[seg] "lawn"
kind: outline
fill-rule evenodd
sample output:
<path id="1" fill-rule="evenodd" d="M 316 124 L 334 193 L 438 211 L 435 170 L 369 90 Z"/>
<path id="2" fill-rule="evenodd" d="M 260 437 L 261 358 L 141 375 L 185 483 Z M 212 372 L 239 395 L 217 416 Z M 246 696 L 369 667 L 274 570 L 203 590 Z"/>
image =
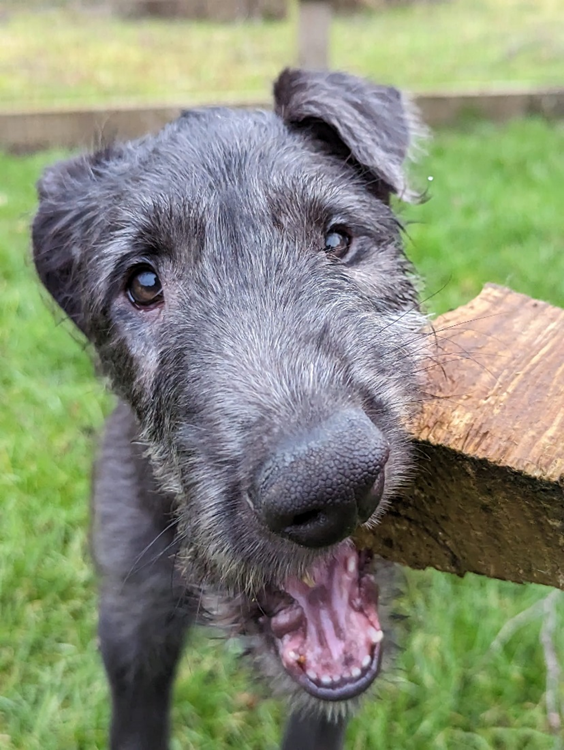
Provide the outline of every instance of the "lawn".
<path id="1" fill-rule="evenodd" d="M 108 699 L 95 639 L 95 588 L 87 548 L 89 470 L 96 436 L 112 401 L 95 380 L 87 352 L 66 322 L 56 326 L 35 280 L 28 256 L 28 227 L 35 201 L 33 185 L 42 167 L 62 155 L 52 152 L 23 157 L 0 156 L 0 386 L 3 400 L 0 415 L 0 747 L 4 750 L 92 750 L 105 747 Z M 551 589 L 499 582 L 468 575 L 464 580 L 427 570 L 423 573 L 408 572 L 398 611 L 408 614 L 408 634 L 393 670 L 382 679 L 378 698 L 368 703 L 350 728 L 348 749 L 361 750 L 554 750 L 562 746 L 549 730 L 544 699 L 546 670 L 539 634 L 542 622 L 542 602 Z M 440 132 L 430 146 L 429 157 L 416 169 L 416 182 L 429 186 L 430 201 L 406 211 L 408 251 L 425 278 L 429 308 L 439 312 L 469 300 L 489 280 L 564 306 L 564 127 L 534 119 L 498 127 L 479 123 L 466 132 Z M 283 711 L 272 701 L 257 701 L 252 680 L 238 669 L 235 647 L 196 633 L 195 647 L 184 659 L 175 696 L 173 750 L 275 750 Z M 556 648 L 564 663 L 564 597 L 559 596 Z M 531 606 L 532 610 L 506 638 L 495 640 L 505 623 Z"/>
<path id="2" fill-rule="evenodd" d="M 152 20 L 130 21 L 64 10 L 25 12 L 26 2 L 10 0 L 0 17 L 0 108 L 74 106 L 131 101 L 188 102 L 218 100 L 267 100 L 272 80 L 284 65 L 295 64 L 295 4 L 288 20 L 283 22 L 253 22 L 225 25 L 201 22 Z M 564 78 L 564 3 L 560 0 L 453 0 L 407 7 L 395 6 L 379 12 L 337 18 L 332 26 L 331 65 L 415 90 L 534 85 L 561 85 Z"/>

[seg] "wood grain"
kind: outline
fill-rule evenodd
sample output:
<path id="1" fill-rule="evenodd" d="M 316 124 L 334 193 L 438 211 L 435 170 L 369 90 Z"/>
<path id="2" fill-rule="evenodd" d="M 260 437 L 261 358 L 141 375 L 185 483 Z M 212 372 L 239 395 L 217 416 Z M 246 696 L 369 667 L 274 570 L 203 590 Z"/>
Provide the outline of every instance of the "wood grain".
<path id="1" fill-rule="evenodd" d="M 518 582 L 531 581 L 564 588 L 564 310 L 497 286 L 487 285 L 478 297 L 466 305 L 440 317 L 434 324 L 436 345 L 429 367 L 428 398 L 410 429 L 414 437 L 418 473 L 403 495 L 395 500 L 387 516 L 372 534 L 363 534 L 363 541 L 384 556 L 417 568 L 430 566 L 462 575 L 469 571 Z"/>

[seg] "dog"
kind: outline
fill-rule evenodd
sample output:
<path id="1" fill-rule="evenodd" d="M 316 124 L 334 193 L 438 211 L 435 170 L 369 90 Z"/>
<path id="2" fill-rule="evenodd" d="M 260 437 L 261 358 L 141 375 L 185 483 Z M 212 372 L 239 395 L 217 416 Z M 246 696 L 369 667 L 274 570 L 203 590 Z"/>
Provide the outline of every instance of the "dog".
<path id="1" fill-rule="evenodd" d="M 359 526 L 374 527 L 409 471 L 412 459 L 405 425 L 421 395 L 426 321 L 419 307 L 416 276 L 402 249 L 401 223 L 390 208 L 391 196 L 412 201 L 404 166 L 420 125 L 400 92 L 346 74 L 285 70 L 274 84 L 274 111 L 216 108 L 190 109 L 158 133 L 63 161 L 46 170 L 38 183 L 39 205 L 32 227 L 34 261 L 39 277 L 53 298 L 93 345 L 102 370 L 119 401 L 107 425 L 94 475 L 92 547 L 100 579 L 99 645 L 112 691 L 111 750 L 164 750 L 168 747 L 170 691 L 187 629 L 202 612 L 245 640 L 248 657 L 273 694 L 286 695 L 291 711 L 282 746 L 287 750 L 337 750 L 342 747 L 347 719 L 380 670 L 384 641 L 371 556 L 350 540 Z"/>

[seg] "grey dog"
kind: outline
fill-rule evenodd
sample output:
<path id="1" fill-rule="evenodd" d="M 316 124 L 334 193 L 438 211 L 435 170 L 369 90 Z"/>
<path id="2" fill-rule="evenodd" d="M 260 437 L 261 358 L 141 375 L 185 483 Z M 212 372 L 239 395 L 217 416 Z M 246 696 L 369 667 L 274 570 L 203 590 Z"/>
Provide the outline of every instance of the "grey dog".
<path id="1" fill-rule="evenodd" d="M 119 403 L 109 419 L 95 474 L 93 544 L 100 580 L 100 646 L 112 690 L 112 750 L 164 750 L 168 745 L 170 692 L 186 631 L 202 609 L 246 640 L 248 655 L 272 693 L 285 693 L 292 709 L 282 746 L 291 750 L 342 748 L 347 717 L 380 670 L 383 636 L 370 555 L 353 544 L 350 537 L 360 525 L 374 526 L 412 464 L 404 425 L 419 397 L 425 334 L 413 273 L 402 249 L 401 226 L 390 207 L 391 194 L 410 199 L 403 167 L 416 123 L 399 92 L 344 74 L 285 70 L 274 85 L 274 112 L 214 108 L 189 110 L 157 134 L 65 161 L 46 170 L 39 183 L 40 205 L 33 224 L 34 259 L 39 276 L 51 295 L 91 342 Z"/>

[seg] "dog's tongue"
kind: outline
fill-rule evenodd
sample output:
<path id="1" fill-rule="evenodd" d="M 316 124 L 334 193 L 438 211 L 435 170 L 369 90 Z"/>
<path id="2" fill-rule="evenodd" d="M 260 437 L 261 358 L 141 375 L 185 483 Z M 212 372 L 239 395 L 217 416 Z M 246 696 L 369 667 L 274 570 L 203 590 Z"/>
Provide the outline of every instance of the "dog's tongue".
<path id="1" fill-rule="evenodd" d="M 283 666 L 290 675 L 311 694 L 324 700 L 342 700 L 353 697 L 365 690 L 377 675 L 380 663 L 382 634 L 377 613 L 377 590 L 372 577 L 359 571 L 359 552 L 346 542 L 337 548 L 334 557 L 317 566 L 302 580 L 295 578 L 288 579 L 282 589 L 294 599 L 293 603 L 280 610 L 271 620 L 271 627 Z"/>

